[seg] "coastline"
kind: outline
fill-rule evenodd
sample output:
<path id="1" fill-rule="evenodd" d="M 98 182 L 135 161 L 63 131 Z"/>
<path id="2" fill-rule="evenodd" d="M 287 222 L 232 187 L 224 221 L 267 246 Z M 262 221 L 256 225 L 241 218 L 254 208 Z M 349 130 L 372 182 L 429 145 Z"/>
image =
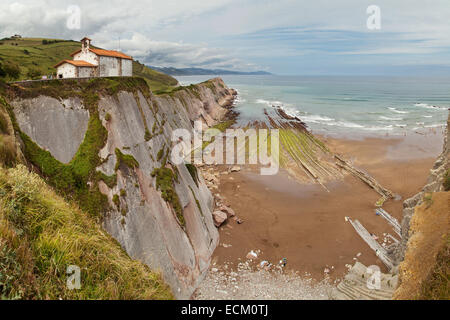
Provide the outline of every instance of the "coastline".
<path id="1" fill-rule="evenodd" d="M 276 176 L 260 176 L 251 166 L 243 166 L 241 171 L 220 175 L 217 192 L 222 197 L 225 204 L 231 205 L 236 215 L 245 222 L 239 225 L 231 218 L 219 228 L 220 242 L 213 255 L 212 267 L 229 274 L 237 271 L 242 263 L 248 263 L 251 269 L 260 272 L 257 267 L 260 262 L 265 260 L 277 266 L 279 259 L 286 258 L 287 262 L 284 273 L 295 273 L 301 278 L 322 287 L 324 281 L 335 283 L 342 279 L 351 265 L 358 261 L 367 266 L 378 265 L 383 273 L 387 271 L 382 262 L 360 237 L 345 219 L 346 216 L 357 219 L 382 242 L 391 243 L 385 234 L 393 232 L 374 212 L 375 204 L 380 195 L 355 177 L 348 175 L 341 181 L 327 183 L 328 192 L 318 184 L 308 184 L 296 182 L 282 169 Z M 425 184 L 435 159 L 442 149 L 443 138 L 439 131 L 424 134 L 412 133 L 405 136 L 358 137 L 358 139 L 338 138 L 318 135 L 327 145 L 333 153 L 345 155 L 357 167 L 369 173 L 385 187 L 400 195 L 401 199 L 388 200 L 382 207 L 400 221 L 402 217 L 403 201 L 417 193 Z M 252 262 L 245 257 L 250 250 L 258 251 L 258 258 Z M 198 290 L 201 294 L 210 281 L 206 281 Z"/>
<path id="2" fill-rule="evenodd" d="M 227 165 L 213 165 L 200 168 L 215 199 L 217 210 L 232 207 L 233 215 L 226 211 L 227 218 L 219 227 L 220 242 L 213 255 L 209 273 L 194 294 L 193 299 L 318 299 L 332 298 L 331 292 L 357 261 L 367 266 L 377 265 L 383 273 L 388 271 L 384 264 L 358 234 L 347 219 L 358 220 L 385 247 L 394 243 L 390 236 L 398 237 L 380 216 L 375 214 L 376 204 L 381 195 L 352 174 L 335 172 L 335 177 L 325 181 L 304 179 L 281 167 L 279 173 L 273 176 L 260 176 L 258 165 L 239 165 L 238 171 Z M 339 128 L 335 130 L 312 128 L 303 122 L 302 116 L 292 115 L 282 106 L 272 105 L 263 111 L 266 120 L 242 123 L 244 117 L 240 112 L 240 91 L 231 107 L 235 128 L 258 126 L 285 129 L 305 130 L 327 146 L 331 155 L 338 155 L 358 169 L 370 175 L 383 187 L 392 191 L 397 197 L 384 202 L 383 208 L 400 222 L 402 218 L 403 201 L 418 193 L 426 183 L 430 170 L 441 151 L 444 139 L 445 125 L 429 127 L 425 126 L 387 131 L 363 130 Z M 329 161 L 327 154 L 314 154 L 316 161 Z M 284 269 L 279 265 L 284 258 L 288 260 Z M 273 287 L 284 288 L 282 293 L 272 291 Z"/>

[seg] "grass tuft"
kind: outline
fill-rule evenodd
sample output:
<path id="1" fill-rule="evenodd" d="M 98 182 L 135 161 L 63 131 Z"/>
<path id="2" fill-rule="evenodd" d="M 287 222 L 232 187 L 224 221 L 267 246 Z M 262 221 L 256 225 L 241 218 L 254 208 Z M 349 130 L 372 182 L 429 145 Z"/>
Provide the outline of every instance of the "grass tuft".
<path id="1" fill-rule="evenodd" d="M 69 204 L 51 190 L 37 174 L 30 173 L 26 167 L 20 165 L 15 168 L 9 169 L 0 168 L 0 295 L 1 299 L 171 299 L 172 295 L 169 289 L 163 282 L 160 275 L 151 271 L 140 262 L 131 259 L 114 239 L 105 233 L 95 221 L 77 207 Z M 77 290 L 69 290 L 67 286 L 67 277 L 66 270 L 69 265 L 75 265 L 81 268 L 81 288 Z"/>

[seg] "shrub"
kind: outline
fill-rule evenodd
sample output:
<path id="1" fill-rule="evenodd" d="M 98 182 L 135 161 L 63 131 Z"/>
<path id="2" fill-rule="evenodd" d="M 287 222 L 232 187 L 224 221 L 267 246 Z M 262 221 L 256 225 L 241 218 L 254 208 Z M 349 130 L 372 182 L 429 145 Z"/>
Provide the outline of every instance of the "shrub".
<path id="1" fill-rule="evenodd" d="M 111 114 L 107 113 L 105 116 L 105 120 L 108 122 L 111 121 L 112 117 Z"/>
<path id="2" fill-rule="evenodd" d="M 13 62 L 9 61 L 8 61 L 3 64 L 3 69 L 6 75 L 12 79 L 17 79 L 20 77 L 20 73 L 21 74 L 19 65 Z"/>
<path id="3" fill-rule="evenodd" d="M 39 79 L 41 77 L 42 73 L 39 69 L 35 68 L 30 68 L 27 73 L 27 76 L 32 79 Z"/>

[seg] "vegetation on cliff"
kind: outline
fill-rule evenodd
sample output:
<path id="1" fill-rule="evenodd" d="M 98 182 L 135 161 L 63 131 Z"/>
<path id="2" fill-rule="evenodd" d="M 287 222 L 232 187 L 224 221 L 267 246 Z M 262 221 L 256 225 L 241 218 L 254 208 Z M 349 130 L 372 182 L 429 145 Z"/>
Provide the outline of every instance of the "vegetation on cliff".
<path id="1" fill-rule="evenodd" d="M 95 221 L 73 204 L 69 204 L 51 190 L 37 174 L 30 173 L 26 167 L 20 165 L 15 168 L 7 169 L 0 167 L 0 298 L 7 299 L 169 299 L 173 296 L 158 274 L 152 272 L 142 263 L 130 259 L 117 242 L 107 235 Z M 81 289 L 68 290 L 66 269 L 70 265 L 78 266 L 81 271 Z"/>
<path id="2" fill-rule="evenodd" d="M 410 236 L 404 260 L 399 266 L 400 284 L 394 295 L 394 299 L 430 299 L 434 300 L 439 299 L 448 299 L 450 296 L 450 289 L 449 285 L 450 281 L 450 238 L 448 233 L 449 229 L 450 214 L 449 205 L 449 192 L 437 192 L 426 195 L 422 204 L 416 208 L 410 223 Z"/>
<path id="3" fill-rule="evenodd" d="M 184 226 L 185 222 L 183 214 L 183 210 L 179 199 L 177 194 L 175 190 L 174 182 L 177 178 L 172 169 L 165 167 L 155 168 L 151 174 L 154 177 L 156 177 L 156 183 L 157 189 L 161 191 L 161 195 L 164 200 L 171 204 L 181 225 Z"/>
<path id="4" fill-rule="evenodd" d="M 139 89 L 144 94 L 149 94 L 148 86 L 144 80 L 139 78 L 99 78 L 86 81 L 61 81 L 55 80 L 42 83 L 31 83 L 24 86 L 13 85 L 4 93 L 12 97 L 33 98 L 42 94 L 59 99 L 71 97 L 78 97 L 82 100 L 84 105 L 90 112 L 90 117 L 85 137 L 74 157 L 68 165 L 57 160 L 47 151 L 41 148 L 15 125 L 15 130 L 19 133 L 24 145 L 24 153 L 27 160 L 35 166 L 52 187 L 66 198 L 75 200 L 83 210 L 98 217 L 108 208 L 107 198 L 99 190 L 97 181 L 102 180 L 110 186 L 116 184 L 116 175 L 110 177 L 100 173 L 95 169 L 102 163 L 98 153 L 105 145 L 107 137 L 107 131 L 103 126 L 99 117 L 98 102 L 100 94 L 115 95 L 121 91 L 127 91 L 134 92 Z M 135 159 L 116 150 L 117 160 L 117 167 L 124 164 L 130 167 L 137 167 L 138 163 Z"/>

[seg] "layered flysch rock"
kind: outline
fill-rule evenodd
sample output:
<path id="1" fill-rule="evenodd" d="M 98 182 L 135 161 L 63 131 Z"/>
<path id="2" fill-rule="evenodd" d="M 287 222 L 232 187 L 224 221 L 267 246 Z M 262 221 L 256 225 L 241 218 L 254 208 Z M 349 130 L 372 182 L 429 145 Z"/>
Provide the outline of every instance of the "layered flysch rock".
<path id="1" fill-rule="evenodd" d="M 212 218 L 213 198 L 201 175 L 195 178 L 184 164 L 176 166 L 170 164 L 171 136 L 173 130 L 181 128 L 192 130 L 194 120 L 201 120 L 207 126 L 214 125 L 224 117 L 233 101 L 234 90 L 228 89 L 221 79 L 214 79 L 201 84 L 180 89 L 168 94 L 156 96 L 141 90 L 120 91 L 112 95 L 99 92 L 98 107 L 98 117 L 107 131 L 106 143 L 99 153 L 101 164 L 97 169 L 105 175 L 114 178 L 114 183 L 98 182 L 100 192 L 107 196 L 109 205 L 103 218 L 103 226 L 122 246 L 132 258 L 141 260 L 155 270 L 161 270 L 165 280 L 171 287 L 176 298 L 189 298 L 207 271 L 211 256 L 218 242 L 218 233 Z M 28 98 L 16 98 L 12 103 L 20 129 L 42 148 L 49 151 L 53 157 L 63 163 L 69 163 L 76 153 L 86 133 L 91 109 L 83 105 L 83 100 L 76 98 L 61 99 L 44 95 Z M 174 188 L 181 208 L 181 217 L 173 204 L 165 200 L 152 171 L 169 167 L 175 176 Z M 123 165 L 118 158 L 123 156 L 133 159 L 134 165 Z"/>

